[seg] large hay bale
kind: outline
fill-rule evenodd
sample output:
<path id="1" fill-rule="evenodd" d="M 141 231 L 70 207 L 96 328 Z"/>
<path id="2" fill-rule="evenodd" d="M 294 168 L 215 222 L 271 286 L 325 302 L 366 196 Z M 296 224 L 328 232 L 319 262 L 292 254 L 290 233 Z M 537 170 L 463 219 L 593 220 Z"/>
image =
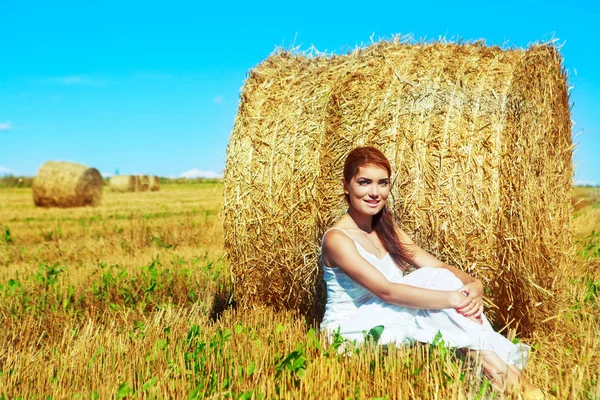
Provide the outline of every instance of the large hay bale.
<path id="1" fill-rule="evenodd" d="M 136 191 L 145 192 L 149 190 L 150 182 L 148 176 L 142 175 L 137 175 L 136 178 Z"/>
<path id="2" fill-rule="evenodd" d="M 421 246 L 443 260 L 481 278 L 494 305 L 487 311 L 498 326 L 517 326 L 524 335 L 539 327 L 549 328 L 561 294 L 562 273 L 569 265 L 572 243 L 569 201 L 572 177 L 572 150 L 570 113 L 566 81 L 559 52 L 551 45 L 535 45 L 526 50 L 493 48 L 480 44 L 409 44 L 397 42 L 381 42 L 343 56 L 310 58 L 279 51 L 252 70 L 245 84 L 229 145 L 224 180 L 224 220 L 225 242 L 234 274 L 236 302 L 245 308 L 259 303 L 298 310 L 319 321 L 323 304 L 319 259 L 322 233 L 346 211 L 341 184 L 343 162 L 350 149 L 360 145 L 374 145 L 383 151 L 392 163 L 393 177 L 390 205 L 397 221 Z"/>
<path id="3" fill-rule="evenodd" d="M 160 181 L 159 177 L 151 175 L 147 178 L 149 178 L 149 190 L 152 191 L 159 191 L 160 189 Z"/>
<path id="4" fill-rule="evenodd" d="M 110 178 L 110 184 L 109 184 L 111 191 L 124 193 L 125 192 L 134 192 L 136 189 L 137 180 L 136 180 L 135 176 L 129 175 L 117 175 Z"/>
<path id="5" fill-rule="evenodd" d="M 33 199 L 36 206 L 47 207 L 67 207 L 98 206 L 101 202 L 103 187 L 103 178 L 97 169 L 74 163 L 66 162 L 61 162 L 49 161 L 42 165 L 33 181 L 32 185 Z"/>

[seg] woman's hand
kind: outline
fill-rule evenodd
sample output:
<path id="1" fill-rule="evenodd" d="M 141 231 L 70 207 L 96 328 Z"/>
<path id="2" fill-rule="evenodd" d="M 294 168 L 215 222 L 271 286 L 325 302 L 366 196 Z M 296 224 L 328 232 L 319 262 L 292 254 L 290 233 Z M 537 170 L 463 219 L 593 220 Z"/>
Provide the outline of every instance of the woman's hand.
<path id="1" fill-rule="evenodd" d="M 457 311 L 466 317 L 471 318 L 480 319 L 483 311 L 483 285 L 480 280 L 477 279 L 463 286 L 456 291 L 466 296 L 462 304 L 456 307 Z"/>
<path id="2" fill-rule="evenodd" d="M 461 306 L 469 304 L 467 297 L 465 294 L 461 293 L 458 291 L 454 291 L 452 292 L 448 292 L 450 296 L 449 300 L 450 306 L 450 308 L 454 308 L 458 310 Z"/>

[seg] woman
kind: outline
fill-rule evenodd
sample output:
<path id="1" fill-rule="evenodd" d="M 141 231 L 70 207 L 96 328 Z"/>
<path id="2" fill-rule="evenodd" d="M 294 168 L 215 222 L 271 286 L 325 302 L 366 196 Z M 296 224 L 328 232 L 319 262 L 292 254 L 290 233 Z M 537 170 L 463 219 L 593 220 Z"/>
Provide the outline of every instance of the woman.
<path id="1" fill-rule="evenodd" d="M 439 330 L 448 346 L 461 348 L 470 355 L 481 360 L 484 372 L 496 387 L 511 390 L 521 385 L 530 399 L 545 398 L 540 390 L 527 382 L 521 371 L 526 364 L 529 347 L 514 344 L 494 331 L 483 313 L 483 286 L 481 282 L 462 271 L 442 262 L 415 244 L 405 232 L 395 226 L 386 204 L 390 191 L 391 166 L 383 153 L 372 147 L 360 147 L 351 151 L 345 162 L 343 184 L 348 210 L 323 237 L 322 261 L 327 289 L 327 305 L 321 327 L 333 331 L 339 329 L 341 334 L 348 339 L 362 340 L 364 331 L 378 325 L 385 326 L 380 341 L 386 343 L 432 342 Z M 418 269 L 407 275 L 402 275 L 408 264 Z"/>

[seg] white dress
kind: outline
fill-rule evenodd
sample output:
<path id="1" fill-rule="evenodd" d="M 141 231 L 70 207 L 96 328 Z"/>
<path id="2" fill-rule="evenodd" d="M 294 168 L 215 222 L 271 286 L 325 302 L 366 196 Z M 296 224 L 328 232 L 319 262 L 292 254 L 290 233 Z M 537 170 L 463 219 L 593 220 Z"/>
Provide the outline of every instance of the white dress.
<path id="1" fill-rule="evenodd" d="M 453 347 L 492 351 L 508 364 L 516 365 L 520 369 L 524 368 L 528 359 L 529 346 L 513 343 L 493 330 L 486 317 L 482 315 L 483 324 L 481 325 L 457 313 L 455 309 L 432 310 L 407 308 L 382 301 L 371 292 L 354 281 L 339 268 L 327 267 L 321 259 L 324 269 L 324 277 L 327 287 L 327 299 L 326 308 L 321 328 L 333 332 L 339 328 L 342 337 L 360 342 L 365 338 L 363 332 L 381 324 L 384 328 L 379 343 L 388 343 L 407 344 L 415 341 L 431 343 L 439 330 L 446 345 Z M 404 276 L 388 252 L 381 260 L 368 252 L 346 232 L 339 228 L 331 228 L 341 230 L 353 240 L 359 253 L 374 266 L 391 282 L 400 283 L 427 289 L 451 291 L 463 286 L 462 281 L 449 271 L 443 268 L 424 267 Z"/>

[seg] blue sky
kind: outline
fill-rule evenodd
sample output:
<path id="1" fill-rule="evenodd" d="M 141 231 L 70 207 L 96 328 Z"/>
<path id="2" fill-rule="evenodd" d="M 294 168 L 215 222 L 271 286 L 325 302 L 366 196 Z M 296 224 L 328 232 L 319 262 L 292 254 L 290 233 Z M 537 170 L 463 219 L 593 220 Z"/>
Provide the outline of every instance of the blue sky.
<path id="1" fill-rule="evenodd" d="M 600 1 L 551 2 L 508 1 L 498 2 L 310 2 L 225 2 L 221 5 L 212 2 L 92 1 L 54 1 L 1 0 L 0 5 L 0 174 L 34 175 L 41 164 L 50 159 L 74 161 L 98 168 L 102 173 L 148 173 L 165 176 L 221 174 L 225 164 L 225 151 L 237 110 L 239 94 L 247 72 L 270 54 L 276 46 L 308 48 L 314 45 L 319 51 L 342 52 L 374 39 L 390 37 L 395 34 L 411 34 L 416 38 L 459 38 L 467 40 L 485 39 L 488 44 L 507 44 L 522 47 L 535 41 L 559 38 L 570 79 L 575 139 L 579 144 L 575 153 L 576 182 L 600 184 L 600 50 L 599 40 Z"/>

